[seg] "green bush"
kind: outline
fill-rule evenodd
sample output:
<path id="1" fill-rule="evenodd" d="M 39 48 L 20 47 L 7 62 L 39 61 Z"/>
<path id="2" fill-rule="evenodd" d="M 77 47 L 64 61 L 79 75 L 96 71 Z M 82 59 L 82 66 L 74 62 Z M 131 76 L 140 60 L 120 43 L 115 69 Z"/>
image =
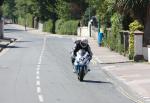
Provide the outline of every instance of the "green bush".
<path id="1" fill-rule="evenodd" d="M 133 59 L 134 55 L 134 32 L 137 30 L 142 30 L 144 27 L 137 21 L 139 20 L 136 20 L 130 24 L 129 27 L 130 31 L 129 42 L 129 51 L 128 49 L 129 53 L 129 59 Z"/>
<path id="2" fill-rule="evenodd" d="M 79 21 L 77 20 L 70 20 L 68 21 L 60 20 L 56 22 L 56 33 L 65 34 L 72 35 L 76 35 L 77 33 L 77 29 Z"/>
<path id="3" fill-rule="evenodd" d="M 114 13 L 114 14 L 111 18 L 112 27 L 111 28 L 111 35 L 109 39 L 110 41 L 110 46 L 111 50 L 114 50 L 118 52 L 123 52 L 122 49 L 121 41 L 120 32 L 122 29 L 122 24 L 121 15 L 118 13 Z"/>
<path id="4" fill-rule="evenodd" d="M 29 14 L 26 15 L 26 20 L 27 26 L 32 28 L 33 26 L 33 15 Z"/>
<path id="5" fill-rule="evenodd" d="M 24 17 L 19 17 L 18 20 L 18 24 L 23 25 L 27 24 L 26 25 L 26 26 L 31 27 L 33 27 L 33 16 L 30 14 L 28 14 Z"/>
<path id="6" fill-rule="evenodd" d="M 60 19 L 56 21 L 55 26 L 55 32 L 59 34 L 61 33 L 60 30 L 61 29 L 61 25 L 64 25 L 62 24 L 66 21 L 62 19 Z"/>
<path id="7" fill-rule="evenodd" d="M 43 26 L 43 30 L 44 32 L 48 32 L 52 33 L 53 31 L 53 21 L 51 20 L 47 20 L 49 21 L 44 22 Z"/>
<path id="8" fill-rule="evenodd" d="M 25 19 L 22 17 L 18 17 L 18 24 L 21 25 L 25 25 Z"/>

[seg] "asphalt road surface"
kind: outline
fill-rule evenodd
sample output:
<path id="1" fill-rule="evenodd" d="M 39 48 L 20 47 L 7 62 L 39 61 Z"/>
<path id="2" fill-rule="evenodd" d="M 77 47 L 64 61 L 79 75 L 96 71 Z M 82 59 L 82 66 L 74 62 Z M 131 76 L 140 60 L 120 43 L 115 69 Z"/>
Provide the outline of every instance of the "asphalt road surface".
<path id="1" fill-rule="evenodd" d="M 18 40 L 13 44 L 8 46 L 4 51 L 0 53 L 0 103 L 134 103 L 118 91 L 114 85 L 108 80 L 106 75 L 102 72 L 100 64 L 90 64 L 91 71 L 85 77 L 83 82 L 79 82 L 76 75 L 73 73 L 70 58 L 70 51 L 73 45 L 72 37 L 67 36 L 65 37 L 41 35 L 30 33 L 22 30 L 18 28 L 13 25 L 7 25 L 5 28 L 5 36 L 15 38 Z"/>

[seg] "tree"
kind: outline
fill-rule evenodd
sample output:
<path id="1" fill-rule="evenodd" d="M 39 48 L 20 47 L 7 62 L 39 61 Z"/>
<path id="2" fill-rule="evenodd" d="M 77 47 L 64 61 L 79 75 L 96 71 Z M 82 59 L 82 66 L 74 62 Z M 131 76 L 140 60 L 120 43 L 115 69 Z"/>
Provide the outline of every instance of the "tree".
<path id="1" fill-rule="evenodd" d="M 81 18 L 84 14 L 85 11 L 87 7 L 87 2 L 86 4 L 85 0 L 57 0 L 56 7 L 56 12 L 58 16 L 58 18 L 69 19 L 81 19 Z"/>
<path id="2" fill-rule="evenodd" d="M 1 7 L 4 1 L 5 0 L 0 0 L 0 20 L 2 16 L 2 8 Z"/>
<path id="3" fill-rule="evenodd" d="M 15 1 L 13 0 L 5 0 L 3 6 L 3 14 L 5 18 L 12 19 L 15 23 L 16 16 L 15 9 L 16 11 L 15 5 Z"/>
<path id="4" fill-rule="evenodd" d="M 55 8 L 56 4 L 55 6 L 56 2 L 55 0 L 39 0 L 37 1 L 38 7 L 38 11 L 39 17 L 41 21 L 45 21 L 49 19 L 51 19 L 55 21 L 56 19 L 56 12 L 55 14 L 56 10 L 55 11 L 56 6 Z"/>
<path id="5" fill-rule="evenodd" d="M 0 0 L 0 6 L 2 6 L 2 5 L 4 1 L 5 0 Z"/>
<path id="6" fill-rule="evenodd" d="M 119 8 L 120 13 L 125 14 L 130 14 L 130 16 L 134 18 L 139 20 L 139 22 L 143 23 L 145 28 L 143 29 L 145 29 L 144 32 L 144 41 L 146 44 L 150 44 L 150 28 L 149 30 L 150 24 L 150 12 L 149 14 L 150 10 L 150 1 L 148 0 L 116 0 L 117 7 L 120 8 L 120 10 Z"/>
<path id="7" fill-rule="evenodd" d="M 56 7 L 56 13 L 57 13 L 59 20 L 60 18 L 63 19 L 70 19 L 71 18 L 70 9 L 69 10 L 70 6 L 69 8 L 69 3 L 63 0 L 57 0 Z"/>

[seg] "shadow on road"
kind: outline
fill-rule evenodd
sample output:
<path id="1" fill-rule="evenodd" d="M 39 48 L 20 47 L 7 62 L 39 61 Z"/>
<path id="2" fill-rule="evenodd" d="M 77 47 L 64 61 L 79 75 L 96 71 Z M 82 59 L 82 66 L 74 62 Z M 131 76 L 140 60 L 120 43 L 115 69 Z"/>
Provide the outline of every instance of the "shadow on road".
<path id="1" fill-rule="evenodd" d="M 24 47 L 12 46 L 8 46 L 5 48 L 26 48 L 28 47 Z"/>
<path id="2" fill-rule="evenodd" d="M 26 30 L 14 29 L 4 29 L 4 31 L 9 31 L 13 32 L 20 31 L 24 31 Z"/>
<path id="3" fill-rule="evenodd" d="M 25 30 L 15 29 L 4 29 L 4 33 L 8 33 L 15 32 L 25 32 Z"/>
<path id="4" fill-rule="evenodd" d="M 15 41 L 20 43 L 29 42 L 33 42 L 31 41 Z"/>
<path id="5" fill-rule="evenodd" d="M 104 83 L 109 84 L 113 84 L 110 82 L 101 81 L 89 80 L 83 80 L 83 82 L 89 83 L 102 84 Z"/>
<path id="6" fill-rule="evenodd" d="M 128 60 L 130 61 L 118 62 L 113 62 L 101 63 L 99 64 L 121 64 L 132 63 L 134 61 L 132 60 Z"/>
<path id="7" fill-rule="evenodd" d="M 25 48 L 27 47 L 23 47 L 13 46 L 9 46 L 0 44 L 0 48 Z"/>

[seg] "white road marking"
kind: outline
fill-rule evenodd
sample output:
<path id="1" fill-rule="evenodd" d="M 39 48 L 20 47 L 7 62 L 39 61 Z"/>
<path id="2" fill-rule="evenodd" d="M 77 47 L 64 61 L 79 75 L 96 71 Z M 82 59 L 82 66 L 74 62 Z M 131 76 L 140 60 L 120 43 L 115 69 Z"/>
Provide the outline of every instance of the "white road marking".
<path id="1" fill-rule="evenodd" d="M 40 86 L 40 81 L 38 79 L 36 82 L 37 87 L 38 86 Z"/>
<path id="2" fill-rule="evenodd" d="M 39 75 L 41 73 L 38 71 L 36 71 L 36 74 Z"/>
<path id="3" fill-rule="evenodd" d="M 40 55 L 38 62 L 38 64 L 36 70 L 36 87 L 38 96 L 39 102 L 42 102 L 40 103 L 44 102 L 44 98 L 41 91 L 42 91 L 40 85 L 41 85 L 40 78 L 40 68 L 41 70 L 40 66 L 41 68 L 42 58 L 44 53 L 46 42 L 46 37 L 44 37 L 44 41 Z"/>
<path id="4" fill-rule="evenodd" d="M 37 92 L 38 94 L 41 93 L 41 87 L 37 87 Z"/>
<path id="5" fill-rule="evenodd" d="M 38 65 L 41 65 L 41 62 L 38 62 Z"/>
<path id="6" fill-rule="evenodd" d="M 36 76 L 36 79 L 39 80 L 41 78 L 38 76 Z"/>
<path id="7" fill-rule="evenodd" d="M 44 102 L 44 100 L 43 95 L 38 95 L 39 100 L 40 102 Z"/>

